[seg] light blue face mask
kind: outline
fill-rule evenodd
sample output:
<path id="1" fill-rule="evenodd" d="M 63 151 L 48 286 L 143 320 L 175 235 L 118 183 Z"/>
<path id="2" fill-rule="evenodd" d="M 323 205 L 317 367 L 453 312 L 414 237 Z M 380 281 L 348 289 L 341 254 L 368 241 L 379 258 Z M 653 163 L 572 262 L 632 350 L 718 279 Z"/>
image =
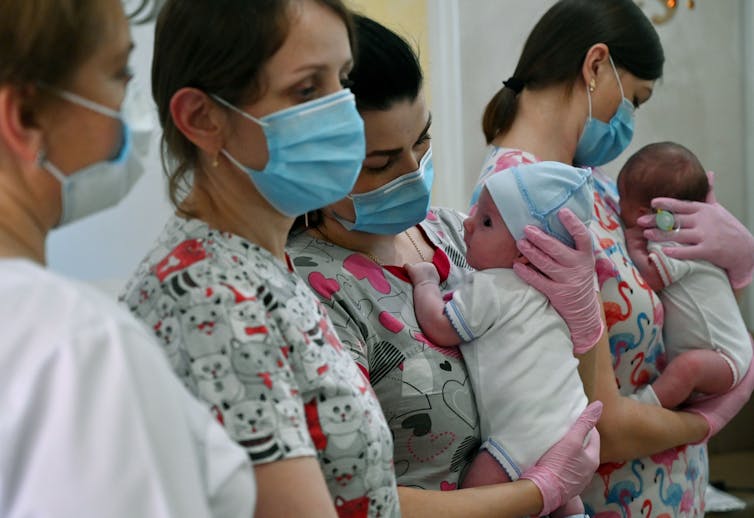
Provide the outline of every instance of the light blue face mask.
<path id="1" fill-rule="evenodd" d="M 633 138 L 634 126 L 633 114 L 634 110 L 633 104 L 625 98 L 621 82 L 611 57 L 609 57 L 620 91 L 622 100 L 616 112 L 608 123 L 592 118 L 592 108 L 591 97 L 588 86 L 587 91 L 589 106 L 589 114 L 582 134 L 577 145 L 574 157 L 574 164 L 581 166 L 587 166 L 594 167 L 603 165 L 611 161 L 627 148 Z"/>
<path id="2" fill-rule="evenodd" d="M 123 103 L 122 111 L 117 111 L 70 92 L 50 87 L 46 87 L 63 99 L 106 116 L 119 120 L 121 124 L 121 138 L 115 156 L 107 160 L 94 163 L 70 174 L 66 175 L 43 155 L 39 157 L 39 164 L 61 183 L 61 198 L 62 212 L 57 227 L 68 224 L 115 205 L 123 199 L 142 175 L 144 168 L 142 161 L 148 149 L 154 124 L 151 109 L 137 91 L 131 87 Z"/>
<path id="3" fill-rule="evenodd" d="M 336 215 L 334 216 L 347 230 L 356 230 L 373 234 L 396 235 L 424 220 L 429 210 L 430 198 L 434 175 L 431 147 L 422 158 L 416 171 L 405 174 L 378 188 L 368 192 L 348 195 L 348 198 L 352 200 L 355 212 L 355 222 L 350 222 Z"/>
<path id="4" fill-rule="evenodd" d="M 216 96 L 212 96 L 216 101 L 261 126 L 266 138 L 269 155 L 267 165 L 260 171 L 243 165 L 225 149 L 221 151 L 228 160 L 238 168 L 247 173 L 262 196 L 279 212 L 291 218 L 325 206 L 344 198 L 353 188 L 365 157 L 365 141 L 363 121 L 357 111 L 353 94 L 346 88 L 333 94 L 279 111 L 258 119 Z"/>

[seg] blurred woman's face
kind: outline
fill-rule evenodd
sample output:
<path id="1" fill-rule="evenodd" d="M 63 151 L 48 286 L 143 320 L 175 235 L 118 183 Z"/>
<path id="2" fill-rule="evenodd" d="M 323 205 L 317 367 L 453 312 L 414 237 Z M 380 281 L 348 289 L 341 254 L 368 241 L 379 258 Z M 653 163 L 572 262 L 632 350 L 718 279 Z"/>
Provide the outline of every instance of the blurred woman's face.
<path id="1" fill-rule="evenodd" d="M 62 98 L 60 89 L 116 112 L 120 111 L 126 92 L 126 87 L 132 76 L 128 58 L 133 47 L 128 23 L 120 0 L 103 0 L 100 10 L 102 20 L 98 28 L 100 32 L 97 46 L 94 51 L 71 76 L 68 83 L 55 88 L 39 85 L 42 91 L 49 89 L 49 102 L 34 115 L 42 136 L 41 150 L 45 159 L 67 176 L 95 163 L 115 158 L 121 150 L 123 143 L 123 127 L 119 119 Z M 39 217 L 50 224 L 57 222 L 62 211 L 60 182 L 47 172 L 43 172 L 40 181 L 33 182 L 39 191 L 37 195 L 47 203 L 38 205 L 40 211 L 45 211 Z"/>
<path id="2" fill-rule="evenodd" d="M 46 158 L 66 174 L 72 173 L 90 164 L 112 158 L 118 153 L 122 142 L 121 125 L 118 120 L 74 103 L 56 97 L 53 92 L 51 108 L 41 115 L 41 125 L 44 135 L 44 149 Z M 120 0 L 103 0 L 108 5 L 100 7 L 103 19 L 99 29 L 102 33 L 95 51 L 72 76 L 71 81 L 62 88 L 81 97 L 119 112 L 127 87 L 132 75 L 129 65 L 129 58 L 133 45 L 128 24 Z"/>

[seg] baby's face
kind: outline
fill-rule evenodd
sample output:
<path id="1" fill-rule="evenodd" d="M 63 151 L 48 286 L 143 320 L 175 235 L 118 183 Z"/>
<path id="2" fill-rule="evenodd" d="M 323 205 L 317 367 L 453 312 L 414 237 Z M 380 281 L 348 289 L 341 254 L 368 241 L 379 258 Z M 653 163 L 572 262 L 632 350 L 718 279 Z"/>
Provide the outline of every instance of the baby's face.
<path id="1" fill-rule="evenodd" d="M 636 227 L 636 220 L 642 215 L 648 213 L 648 208 L 642 206 L 638 201 L 631 198 L 626 192 L 625 183 L 619 175 L 617 183 L 619 196 L 620 216 L 622 223 L 623 221 L 624 228 L 629 229 Z"/>
<path id="2" fill-rule="evenodd" d="M 637 219 L 646 212 L 638 204 L 627 198 L 621 197 L 620 199 L 621 219 L 626 229 L 635 228 Z"/>
<path id="3" fill-rule="evenodd" d="M 511 268 L 516 261 L 521 255 L 517 247 L 515 240 L 500 215 L 486 188 L 481 192 L 475 212 L 464 221 L 464 238 L 467 248 L 466 258 L 469 265 L 478 270 L 493 268 Z"/>

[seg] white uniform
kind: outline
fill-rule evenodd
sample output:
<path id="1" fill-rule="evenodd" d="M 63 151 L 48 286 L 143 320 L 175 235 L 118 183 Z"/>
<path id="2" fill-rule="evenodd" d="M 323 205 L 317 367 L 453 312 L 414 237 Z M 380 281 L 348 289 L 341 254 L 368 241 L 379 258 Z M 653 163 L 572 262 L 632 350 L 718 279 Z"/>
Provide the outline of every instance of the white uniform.
<path id="1" fill-rule="evenodd" d="M 721 353 L 731 367 L 735 385 L 747 371 L 752 359 L 752 349 L 749 335 L 725 271 L 706 261 L 681 260 L 670 258 L 662 252 L 662 247 L 681 246 L 671 242 L 648 243 L 649 257 L 654 263 L 665 286 L 659 294 L 664 310 L 663 335 L 669 362 L 683 352 L 698 349 L 710 349 Z"/>
<path id="2" fill-rule="evenodd" d="M 567 432 L 588 404 L 579 375 L 568 328 L 544 295 L 520 279 L 512 269 L 489 269 L 471 274 L 471 282 L 464 284 L 446 305 L 445 313 L 462 339 L 467 343 L 460 347 L 469 373 L 476 400 L 484 448 L 496 458 L 512 480 L 516 479 Z"/>
<path id="3" fill-rule="evenodd" d="M 120 307 L 93 288 L 64 279 L 26 260 L 0 260 L 0 406 L 3 410 L 0 433 L 0 517 L 26 517 L 251 517 L 256 496 L 249 458 L 228 437 L 209 412 L 186 391 L 149 333 Z"/>

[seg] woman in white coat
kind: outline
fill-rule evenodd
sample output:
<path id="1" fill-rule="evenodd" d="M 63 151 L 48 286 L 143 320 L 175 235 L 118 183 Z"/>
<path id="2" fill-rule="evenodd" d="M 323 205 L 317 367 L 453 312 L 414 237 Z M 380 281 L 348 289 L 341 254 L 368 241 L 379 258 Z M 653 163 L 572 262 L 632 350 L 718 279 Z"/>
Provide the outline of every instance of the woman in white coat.
<path id="1" fill-rule="evenodd" d="M 0 278 L 0 406 L 3 410 L 3 424 L 0 428 L 0 516 L 170 516 L 191 517 L 252 515 L 255 498 L 253 476 L 247 456 L 225 434 L 209 412 L 184 389 L 150 334 L 126 312 L 90 288 L 45 270 L 45 242 L 48 231 L 118 203 L 141 173 L 138 157 L 131 149 L 133 139 L 121 107 L 130 77 L 128 58 L 132 43 L 120 0 L 6 0 L 0 18 Z"/>

